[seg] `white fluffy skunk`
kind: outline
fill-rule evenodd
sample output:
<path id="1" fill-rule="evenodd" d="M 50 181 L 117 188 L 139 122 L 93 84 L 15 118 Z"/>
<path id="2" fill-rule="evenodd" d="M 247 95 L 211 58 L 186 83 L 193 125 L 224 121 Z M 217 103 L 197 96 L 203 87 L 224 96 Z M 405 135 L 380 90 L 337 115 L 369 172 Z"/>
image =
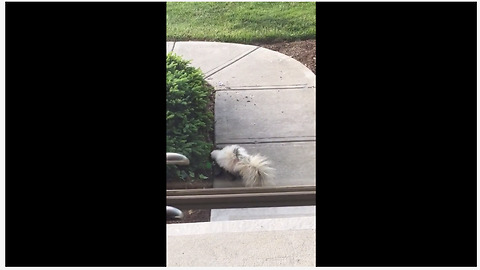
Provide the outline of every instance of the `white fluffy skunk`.
<path id="1" fill-rule="evenodd" d="M 272 184 L 273 174 L 274 169 L 270 167 L 270 163 L 267 158 L 260 155 L 249 155 L 245 149 L 245 148 L 235 145 L 225 146 L 222 150 L 216 150 L 212 151 L 211 156 L 221 168 L 232 174 L 236 174 L 241 175 L 244 185 L 249 187 L 256 186 L 263 186 Z"/>

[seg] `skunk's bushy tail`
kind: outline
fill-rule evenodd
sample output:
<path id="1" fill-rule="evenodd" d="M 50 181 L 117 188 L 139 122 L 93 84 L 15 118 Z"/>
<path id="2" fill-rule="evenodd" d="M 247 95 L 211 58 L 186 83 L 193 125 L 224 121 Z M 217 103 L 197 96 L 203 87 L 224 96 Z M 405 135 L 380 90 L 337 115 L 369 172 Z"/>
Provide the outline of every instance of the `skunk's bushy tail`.
<path id="1" fill-rule="evenodd" d="M 270 166 L 270 162 L 266 157 L 259 155 L 249 155 L 245 149 L 237 145 L 229 145 L 220 150 L 216 150 L 212 151 L 211 156 L 217 163 L 221 167 L 225 170 L 233 174 L 238 174 L 242 177 L 244 185 L 249 187 L 258 186 L 273 185 L 274 169 Z"/>
<path id="2" fill-rule="evenodd" d="M 273 185 L 272 181 L 274 176 L 274 169 L 270 165 L 270 161 L 268 161 L 266 157 L 257 154 L 252 156 L 247 156 L 241 159 L 236 165 L 236 170 L 242 178 L 245 186 L 251 187 L 256 186 L 260 186 Z"/>

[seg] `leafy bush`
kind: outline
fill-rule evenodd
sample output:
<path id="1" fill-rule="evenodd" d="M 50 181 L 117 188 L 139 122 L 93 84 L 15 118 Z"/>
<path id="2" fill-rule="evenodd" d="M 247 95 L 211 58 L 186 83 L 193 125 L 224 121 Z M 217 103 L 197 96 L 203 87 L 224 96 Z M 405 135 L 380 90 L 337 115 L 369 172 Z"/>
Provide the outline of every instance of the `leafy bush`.
<path id="1" fill-rule="evenodd" d="M 213 130 L 213 114 L 209 109 L 210 99 L 213 91 L 211 86 L 204 80 L 202 72 L 198 69 L 190 66 L 188 61 L 182 59 L 173 53 L 168 53 L 167 58 L 167 107 L 166 118 L 167 152 L 175 152 L 186 156 L 190 161 L 190 165 L 186 166 L 167 165 L 167 178 L 179 178 L 184 180 L 207 179 L 211 174 L 211 163 L 209 159 L 210 153 L 213 148 L 213 142 L 209 135 Z"/>

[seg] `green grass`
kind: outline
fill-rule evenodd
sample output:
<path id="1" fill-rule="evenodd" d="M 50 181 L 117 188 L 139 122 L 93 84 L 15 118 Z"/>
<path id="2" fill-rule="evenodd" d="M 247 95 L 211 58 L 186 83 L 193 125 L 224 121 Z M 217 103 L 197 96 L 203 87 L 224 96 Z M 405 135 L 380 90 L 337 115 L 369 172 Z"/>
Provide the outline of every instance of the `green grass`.
<path id="1" fill-rule="evenodd" d="M 182 40 L 215 41 L 244 43 L 290 41 L 298 40 L 315 39 L 316 35 L 316 9 L 315 2 L 167 2 L 167 41 Z"/>

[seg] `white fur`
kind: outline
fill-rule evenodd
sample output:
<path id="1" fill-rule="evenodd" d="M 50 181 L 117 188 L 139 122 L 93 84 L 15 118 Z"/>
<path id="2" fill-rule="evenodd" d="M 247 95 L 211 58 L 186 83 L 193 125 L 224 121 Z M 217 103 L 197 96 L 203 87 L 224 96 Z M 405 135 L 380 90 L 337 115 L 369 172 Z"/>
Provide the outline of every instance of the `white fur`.
<path id="1" fill-rule="evenodd" d="M 249 155 L 245 149 L 237 145 L 229 145 L 220 150 L 216 150 L 212 151 L 211 156 L 220 167 L 233 174 L 238 174 L 242 177 L 244 185 L 249 187 L 256 186 L 263 186 L 272 184 L 274 169 L 270 167 L 270 161 L 268 161 L 266 157 L 259 155 Z"/>

